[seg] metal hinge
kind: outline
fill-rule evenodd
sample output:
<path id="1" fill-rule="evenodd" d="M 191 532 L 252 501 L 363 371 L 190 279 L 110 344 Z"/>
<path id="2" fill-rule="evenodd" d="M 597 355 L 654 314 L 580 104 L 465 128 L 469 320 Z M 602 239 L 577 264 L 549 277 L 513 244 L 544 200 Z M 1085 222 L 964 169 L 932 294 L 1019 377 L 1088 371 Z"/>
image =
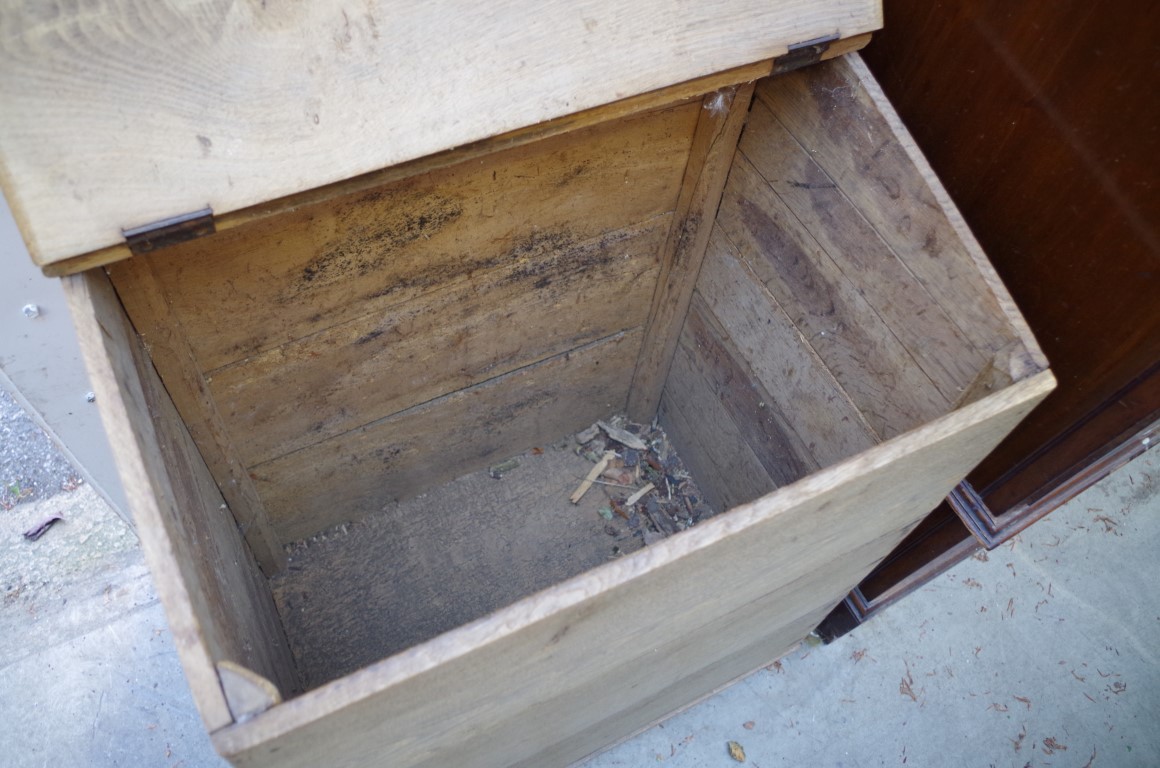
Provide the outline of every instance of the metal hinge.
<path id="1" fill-rule="evenodd" d="M 840 39 L 840 33 L 833 33 L 829 35 L 797 43 L 789 46 L 786 54 L 774 58 L 772 71 L 773 75 L 783 74 L 805 66 L 816 64 L 821 60 L 821 56 L 828 50 L 830 43 Z"/>
<path id="2" fill-rule="evenodd" d="M 145 254 L 159 249 L 215 233 L 215 226 L 212 208 L 206 208 L 130 229 L 121 229 L 132 254 Z"/>

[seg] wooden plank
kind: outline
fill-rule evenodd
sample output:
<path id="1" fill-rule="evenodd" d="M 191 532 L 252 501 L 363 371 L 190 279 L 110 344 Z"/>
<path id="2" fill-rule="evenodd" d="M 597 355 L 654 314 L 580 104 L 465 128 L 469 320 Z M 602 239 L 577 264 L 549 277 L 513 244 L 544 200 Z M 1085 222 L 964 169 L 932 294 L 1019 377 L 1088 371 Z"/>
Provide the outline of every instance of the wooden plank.
<path id="1" fill-rule="evenodd" d="M 720 401 L 758 460 L 778 487 L 789 484 L 820 468 L 805 443 L 778 408 L 775 399 L 752 372 L 723 329 L 719 326 L 701 297 L 695 293 L 680 341 L 681 348 L 687 351 L 694 365 L 710 386 L 716 398 Z"/>
<path id="2" fill-rule="evenodd" d="M 566 764 L 653 720 L 658 710 L 679 708 L 694 692 L 680 687 L 680 681 L 710 670 L 698 683 L 706 691 L 733 677 L 762 641 L 772 657 L 788 645 L 782 630 L 803 630 L 859 578 L 1053 387 L 1053 378 L 1046 372 L 873 449 L 637 553 L 605 565 L 508 608 L 213 735 L 215 745 L 238 766 L 354 764 L 361 759 L 400 766 Z M 588 734 L 571 740 L 561 734 Z"/>
<path id="3" fill-rule="evenodd" d="M 749 269 L 787 313 L 878 435 L 890 438 L 945 412 L 951 402 L 931 382 L 888 325 L 863 298 L 860 287 L 842 273 L 743 155 L 738 154 L 717 217 L 718 227 L 735 247 Z M 862 281 L 876 279 L 866 275 Z"/>
<path id="4" fill-rule="evenodd" d="M 878 439 L 859 411 L 787 315 L 742 261 L 730 243 L 715 228 L 697 288 L 707 308 L 794 431 L 801 439 L 818 466 L 828 466 L 871 447 Z"/>
<path id="5" fill-rule="evenodd" d="M 699 108 L 688 104 L 592 128 L 393 183 L 357 194 L 294 210 L 286 215 L 175 247 L 150 257 L 175 313 L 185 327 L 199 363 L 205 372 L 359 317 L 381 313 L 401 301 L 453 283 L 466 283 L 480 270 L 519 262 L 547 249 L 571 246 L 674 209 Z"/>
<path id="6" fill-rule="evenodd" d="M 753 93 L 753 84 L 747 84 L 706 96 L 694 136 L 670 233 L 661 256 L 661 270 L 628 403 L 628 418 L 640 422 L 650 421 L 656 412 L 683 321 L 704 256 L 712 224 L 729 171 L 738 137 L 744 125 Z"/>
<path id="7" fill-rule="evenodd" d="M 284 566 L 285 556 L 274 534 L 262 502 L 232 440 L 191 349 L 184 327 L 172 310 L 148 260 L 134 259 L 110 266 L 110 276 L 131 320 L 141 335 L 149 356 L 210 471 L 263 571 L 272 576 Z"/>
<path id="8" fill-rule="evenodd" d="M 886 324 L 947 400 L 957 400 L 962 391 L 984 365 L 984 356 L 973 347 L 924 287 L 811 156 L 787 131 L 760 99 L 754 103 L 740 149 L 818 245 Z"/>
<path id="9" fill-rule="evenodd" d="M 659 88 L 781 55 L 791 44 L 828 35 L 857 36 L 882 26 L 877 0 L 742 0 L 691 4 L 668 0 L 626 4 L 600 0 L 579 10 L 572 4 L 511 0 L 498 6 L 370 0 L 356 12 L 333 0 L 304 5 L 205 4 L 194 7 L 175 0 L 104 0 L 98 9 L 38 6 L 7 0 L 0 7 L 6 43 L 0 56 L 0 99 L 6 106 L 0 126 L 4 188 L 39 265 L 121 242 L 120 230 L 209 206 L 222 214 Z"/>
<path id="10" fill-rule="evenodd" d="M 216 230 L 220 232 L 284 213 L 299 207 L 370 189 L 395 180 L 451 165 L 498 151 L 695 98 L 699 99 L 706 93 L 757 80 L 770 74 L 773 61 L 765 60 L 725 70 L 526 127 L 397 165 L 224 214 L 215 216 Z M 127 246 L 119 244 L 47 264 L 42 269 L 46 276 L 57 277 L 112 263 L 131 256 Z M 871 40 L 872 32 L 836 40 L 820 55 L 823 61 L 862 49 Z"/>
<path id="11" fill-rule="evenodd" d="M 66 278 L 64 285 L 110 443 L 117 447 L 116 459 L 157 591 L 165 608 L 174 643 L 204 723 L 212 731 L 233 721 L 214 666 L 219 661 L 231 661 L 264 676 L 286 694 L 296 691 L 298 677 L 267 586 L 199 454 L 140 345 L 105 274 L 94 272 Z"/>
<path id="12" fill-rule="evenodd" d="M 943 308 L 975 348 L 985 353 L 998 351 L 1012 340 L 1020 340 L 1029 354 L 1014 378 L 1021 378 L 1047 365 L 1009 296 L 953 204 L 880 89 L 856 53 L 818 67 L 763 81 L 757 94 L 844 193 Z"/>
<path id="13" fill-rule="evenodd" d="M 231 212 L 215 216 L 215 229 L 219 233 L 273 217 L 277 217 L 297 209 L 360 193 L 406 178 L 437 170 L 495 153 L 612 121 L 671 106 L 694 99 L 699 102 L 705 93 L 757 80 L 770 74 L 773 61 L 767 60 L 744 65 L 533 125 L 427 156 Z M 46 276 L 57 277 L 107 265 L 132 256 L 126 244 L 118 244 L 48 264 L 41 269 Z M 823 59 L 831 58 L 847 47 L 855 51 L 868 43 L 871 35 L 867 34 L 839 40 L 823 54 Z"/>
<path id="14" fill-rule="evenodd" d="M 533 446 L 549 442 L 623 409 L 635 355 L 639 352 L 640 330 L 636 329 L 570 351 L 391 416 L 387 418 L 257 466 L 251 469 L 281 541 L 297 540 L 335 524 L 361 517 L 397 499 L 405 498 Z"/>
<path id="15" fill-rule="evenodd" d="M 655 259 L 672 217 L 662 214 L 639 226 L 606 234 L 569 248 L 551 241 L 502 265 L 365 316 L 249 358 L 214 372 L 208 384 L 234 439 L 244 465 L 253 466 L 411 407 L 607 336 L 644 324 L 658 269 Z"/>
<path id="16" fill-rule="evenodd" d="M 688 349 L 680 346 L 675 353 L 659 414 L 662 423 L 712 509 L 720 512 L 762 496 L 774 490 L 778 486 L 765 470 L 724 407 L 697 368 Z"/>

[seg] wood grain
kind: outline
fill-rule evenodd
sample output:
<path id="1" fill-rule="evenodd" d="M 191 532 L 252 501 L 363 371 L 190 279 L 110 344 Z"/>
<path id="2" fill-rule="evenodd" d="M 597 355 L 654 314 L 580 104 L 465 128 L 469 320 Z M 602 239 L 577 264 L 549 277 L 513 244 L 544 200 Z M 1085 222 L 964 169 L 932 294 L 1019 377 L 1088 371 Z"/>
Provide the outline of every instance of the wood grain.
<path id="1" fill-rule="evenodd" d="M 659 414 L 662 423 L 676 445 L 680 447 L 681 455 L 710 505 L 715 511 L 720 512 L 767 494 L 779 487 L 765 469 L 709 384 L 697 369 L 689 350 L 682 346 L 675 353 Z"/>
<path id="2" fill-rule="evenodd" d="M 270 584 L 307 690 L 339 678 L 477 619 L 608 561 L 618 553 L 627 554 L 645 546 L 623 521 L 606 522 L 597 511 L 609 501 L 603 487 L 595 487 L 575 506 L 568 496 L 594 464 L 573 451 L 575 444 L 567 439 L 515 457 L 518 465 L 496 478 L 485 469 L 452 480 L 367 518 L 290 548 L 291 566 Z"/>
<path id="3" fill-rule="evenodd" d="M 722 234 L 730 240 L 746 266 L 785 311 L 879 437 L 896 436 L 946 411 L 950 401 L 936 388 L 892 330 L 863 297 L 859 284 L 883 278 L 864 274 L 857 283 L 844 275 L 742 154 L 737 157 L 716 219 Z M 904 319 L 905 323 L 920 324 L 918 317 Z"/>
<path id="4" fill-rule="evenodd" d="M 699 109 L 697 104 L 687 104 L 594 127 L 295 210 L 290 213 L 173 248 L 149 257 L 176 316 L 185 327 L 196 357 L 205 372 L 361 317 L 374 316 L 399 303 L 439 287 L 468 283 L 482 270 L 521 263 L 536 253 L 572 246 L 674 209 Z"/>
<path id="5" fill-rule="evenodd" d="M 754 104 L 739 149 L 827 257 L 856 288 L 860 297 L 879 315 L 947 401 L 957 400 L 966 384 L 974 379 L 985 361 L 921 283 L 805 149 L 789 133 L 765 103 L 758 100 Z"/>
<path id="6" fill-rule="evenodd" d="M 912 432 L 633 555 L 584 574 L 490 616 L 213 735 L 216 746 L 239 766 L 345 764 L 374 760 L 395 765 L 428 766 L 471 763 L 479 766 L 566 764 L 655 719 L 657 712 L 678 707 L 697 693 L 681 686 L 681 679 L 693 678 L 708 691 L 752 664 L 755 645 L 764 641 L 771 656 L 790 645 L 782 632 L 799 631 L 825 611 L 926 512 L 1054 385 L 1050 374 L 1041 374 Z"/>
<path id="7" fill-rule="evenodd" d="M 235 437 L 238 452 L 246 466 L 253 466 L 419 404 L 601 338 L 644 324 L 656 279 L 656 257 L 672 217 L 663 214 L 637 227 L 610 233 L 569 248 L 549 242 L 508 263 L 365 316 L 227 366 L 212 374 L 209 389 Z"/>
<path id="8" fill-rule="evenodd" d="M 714 218 L 729 171 L 738 137 L 744 125 L 753 93 L 753 84 L 706 95 L 694 136 L 669 236 L 661 256 L 661 270 L 628 403 L 628 417 L 639 422 L 651 421 L 656 412 L 680 331 L 704 256 Z"/>
<path id="9" fill-rule="evenodd" d="M 220 232 L 284 213 L 299 207 L 370 189 L 395 180 L 473 159 L 501 150 L 693 99 L 700 99 L 704 94 L 769 76 L 773 61 L 765 60 L 724 70 L 533 125 L 344 180 L 215 216 L 216 230 Z M 47 264 L 41 269 L 47 277 L 57 277 L 116 262 L 131 256 L 126 244 L 118 244 Z M 864 48 L 872 37 L 871 32 L 842 38 L 834 42 L 821 55 L 821 60 L 828 60 Z"/>
<path id="10" fill-rule="evenodd" d="M 266 511 L 232 438 L 236 431 L 223 419 L 190 347 L 185 330 L 171 309 L 148 260 L 135 259 L 111 265 L 110 276 L 129 317 L 141 336 L 149 356 L 178 412 L 207 464 L 259 564 L 267 575 L 274 575 L 284 566 L 285 556 L 273 533 Z"/>
<path id="11" fill-rule="evenodd" d="M 770 395 L 775 406 L 804 445 L 816 466 L 828 466 L 871 447 L 879 440 L 862 415 L 811 346 L 725 238 L 715 228 L 697 289 L 708 311 L 750 368 L 756 380 Z"/>
<path id="12" fill-rule="evenodd" d="M 820 66 L 763 81 L 756 94 L 806 150 L 926 288 L 975 348 L 986 355 L 1017 339 L 1035 354 L 1039 350 L 1006 292 L 954 206 L 856 53 Z M 1041 353 L 1016 378 L 1044 368 Z"/>
<path id="13" fill-rule="evenodd" d="M 711 387 L 714 397 L 720 401 L 762 466 L 778 487 L 789 484 L 820 468 L 806 444 L 779 409 L 774 397 L 752 372 L 751 368 L 713 316 L 701 297 L 695 294 L 679 344 L 688 354 L 693 365 Z"/>
<path id="14" fill-rule="evenodd" d="M 623 409 L 634 361 L 640 345 L 640 330 L 635 330 L 598 341 L 429 402 L 257 466 L 251 470 L 281 542 L 303 538 L 335 524 L 362 517 L 392 501 L 405 498 L 533 446 L 547 443 Z"/>
<path id="15" fill-rule="evenodd" d="M 205 207 L 222 214 L 670 85 L 781 55 L 791 44 L 831 34 L 854 36 L 881 27 L 881 9 L 875 0 L 680 3 L 672 0 L 627 4 L 601 1 L 578 10 L 573 4 L 512 1 L 493 6 L 370 0 L 355 10 L 333 0 L 302 5 L 104 0 L 95 9 L 61 4 L 30 5 L 9 0 L 0 5 L 0 27 L 5 30 L 0 98 L 6 106 L 0 125 L 4 190 L 39 265 L 121 242 L 120 230 Z"/>
<path id="16" fill-rule="evenodd" d="M 142 547 L 167 616 L 172 635 L 196 705 L 210 732 L 233 721 L 218 679 L 215 662 L 230 661 L 254 671 L 273 682 L 285 696 L 298 690 L 296 671 L 269 590 L 209 472 L 145 354 L 106 276 L 98 271 L 65 279 L 64 286 L 101 413 L 135 519 Z"/>

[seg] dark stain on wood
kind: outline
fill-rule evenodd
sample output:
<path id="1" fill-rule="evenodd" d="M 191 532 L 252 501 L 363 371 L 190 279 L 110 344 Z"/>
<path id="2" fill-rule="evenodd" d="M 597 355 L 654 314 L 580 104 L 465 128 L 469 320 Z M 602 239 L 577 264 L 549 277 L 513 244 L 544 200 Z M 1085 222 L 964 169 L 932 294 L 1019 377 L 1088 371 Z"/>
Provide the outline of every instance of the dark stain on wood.
<path id="1" fill-rule="evenodd" d="M 771 261 L 788 284 L 793 293 L 801 298 L 801 303 L 812 308 L 811 314 L 821 317 L 828 317 L 836 314 L 836 303 L 828 282 L 820 277 L 812 265 L 812 261 L 797 242 L 762 208 L 749 199 L 740 198 L 738 202 L 743 223 L 761 246 L 761 253 Z"/>
<path id="2" fill-rule="evenodd" d="M 362 336 L 355 341 L 355 345 L 362 345 L 370 342 L 383 335 L 384 331 L 381 329 L 377 329 Z"/>
<path id="3" fill-rule="evenodd" d="M 635 232 L 622 230 L 605 234 L 597 239 L 576 245 L 572 233 L 566 231 L 533 233 L 520 239 L 499 261 L 515 260 L 517 265 L 505 279 L 508 284 L 534 280 L 533 287 L 539 290 L 546 289 L 555 281 L 577 277 L 607 266 L 624 255 L 618 246 L 635 236 Z"/>
<path id="4" fill-rule="evenodd" d="M 747 368 L 741 357 L 725 339 L 727 334 L 714 326 L 710 311 L 698 294 L 694 294 L 682 341 L 694 362 L 732 418 L 762 466 L 778 486 L 787 485 L 817 469 L 817 465 L 806 453 L 805 445 L 780 413 L 776 403 Z M 795 450 L 794 444 L 801 444 L 802 452 Z"/>
<path id="5" fill-rule="evenodd" d="M 338 213 L 337 219 L 347 230 L 324 248 L 322 254 L 310 260 L 302 269 L 298 279 L 291 286 L 286 300 L 295 299 L 313 287 L 335 283 L 354 277 L 363 277 L 380 269 L 390 257 L 393 251 L 423 238 L 429 238 L 462 216 L 464 211 L 460 202 L 439 193 L 423 195 L 418 199 L 400 200 L 399 206 L 404 212 L 397 216 L 367 221 L 365 211 L 367 204 L 379 202 L 386 192 L 380 190 L 358 197 Z"/>

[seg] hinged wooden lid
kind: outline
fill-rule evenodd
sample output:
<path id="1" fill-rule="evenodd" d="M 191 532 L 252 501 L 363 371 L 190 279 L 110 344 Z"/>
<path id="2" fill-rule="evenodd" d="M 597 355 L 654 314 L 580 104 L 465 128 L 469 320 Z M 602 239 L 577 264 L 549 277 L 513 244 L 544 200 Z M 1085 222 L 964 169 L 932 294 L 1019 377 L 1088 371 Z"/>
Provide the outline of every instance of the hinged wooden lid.
<path id="1" fill-rule="evenodd" d="M 514 0 L 481 3 L 317 0 L 96 0 L 89 2 L 0 0 L 0 182 L 36 263 L 43 267 L 126 242 L 124 233 L 204 210 L 227 213 L 512 130 L 741 65 L 773 58 L 801 41 L 865 33 L 881 26 L 880 0 L 666 0 L 573 2 Z"/>

